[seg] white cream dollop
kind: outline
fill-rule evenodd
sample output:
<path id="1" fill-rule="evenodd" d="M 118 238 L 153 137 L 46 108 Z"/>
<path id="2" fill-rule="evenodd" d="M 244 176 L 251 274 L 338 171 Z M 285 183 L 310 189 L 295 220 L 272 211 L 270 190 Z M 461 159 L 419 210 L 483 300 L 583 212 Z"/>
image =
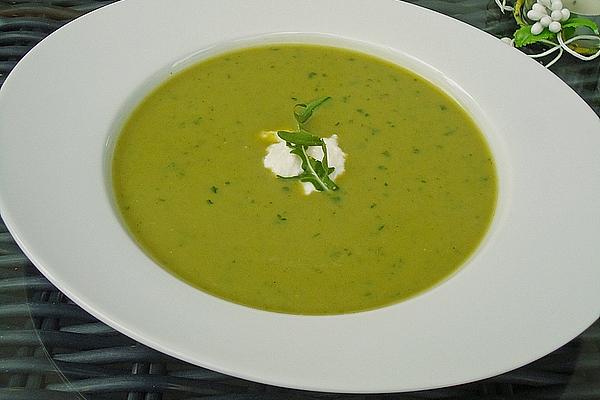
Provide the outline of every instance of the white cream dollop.
<path id="1" fill-rule="evenodd" d="M 277 142 L 268 146 L 266 150 L 266 155 L 263 161 L 264 166 L 276 175 L 283 177 L 291 177 L 296 176 L 303 172 L 301 165 L 301 159 L 296 155 L 290 153 L 290 148 L 286 146 L 286 142 L 281 139 L 273 132 Z M 334 181 L 339 176 L 345 172 L 345 161 L 346 155 L 339 146 L 338 141 L 338 136 L 335 134 L 328 138 L 323 138 L 327 148 L 328 165 L 335 170 L 328 176 Z M 322 160 L 324 155 L 321 147 L 312 146 L 307 149 L 307 154 L 318 160 Z M 303 182 L 304 193 L 308 195 L 316 190 L 312 184 Z"/>

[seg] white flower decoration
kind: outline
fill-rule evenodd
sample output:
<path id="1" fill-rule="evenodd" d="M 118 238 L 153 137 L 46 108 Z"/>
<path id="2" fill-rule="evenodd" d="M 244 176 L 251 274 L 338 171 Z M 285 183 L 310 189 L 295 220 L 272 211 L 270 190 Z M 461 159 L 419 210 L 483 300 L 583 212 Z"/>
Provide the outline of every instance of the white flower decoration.
<path id="1" fill-rule="evenodd" d="M 534 35 L 539 35 L 547 27 L 551 32 L 556 33 L 560 32 L 562 28 L 561 22 L 563 22 L 569 19 L 571 15 L 570 10 L 564 7 L 561 0 L 537 0 L 537 3 L 532 6 L 532 9 L 528 11 L 527 18 L 532 21 L 536 21 L 531 28 L 531 33 Z"/>
<path id="2" fill-rule="evenodd" d="M 594 31 L 594 34 L 582 34 L 571 37 L 566 40 L 560 34 L 556 36 L 556 42 L 543 37 L 539 37 L 530 43 L 539 42 L 552 47 L 537 54 L 527 54 L 528 58 L 539 59 L 555 54 L 555 58 L 544 65 L 549 68 L 557 62 L 565 52 L 583 61 L 590 61 L 600 58 L 600 35 L 597 30 L 596 26 L 592 21 L 583 19 L 583 22 L 574 22 L 570 26 L 585 26 Z M 533 21 L 537 21 L 530 29 L 531 33 L 536 36 L 543 32 L 546 26 L 550 32 L 557 33 L 562 30 L 562 23 L 568 20 L 571 15 L 570 10 L 564 7 L 561 0 L 537 0 L 537 2 L 527 14 L 528 18 Z M 581 54 L 568 46 L 570 44 L 581 40 L 586 41 L 598 41 L 598 45 L 592 48 L 598 49 L 591 55 Z M 505 5 L 507 0 L 495 0 L 502 12 L 514 9 L 513 7 Z M 511 47 L 515 47 L 515 39 L 506 37 L 501 39 L 505 43 Z M 587 45 L 588 48 L 592 47 Z"/>

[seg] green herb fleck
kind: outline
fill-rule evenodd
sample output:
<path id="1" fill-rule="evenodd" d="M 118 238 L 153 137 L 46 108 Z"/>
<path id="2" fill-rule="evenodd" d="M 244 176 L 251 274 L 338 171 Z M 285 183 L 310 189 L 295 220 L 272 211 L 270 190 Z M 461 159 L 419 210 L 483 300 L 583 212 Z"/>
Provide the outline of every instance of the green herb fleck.
<path id="1" fill-rule="evenodd" d="M 207 199 L 209 200 L 206 200 L 207 204 L 209 205 L 213 205 L 214 203 L 211 199 Z"/>
<path id="2" fill-rule="evenodd" d="M 211 191 L 215 194 L 219 193 L 218 192 L 218 188 L 216 186 L 212 186 L 211 189 Z"/>
<path id="3" fill-rule="evenodd" d="M 456 129 L 451 129 L 446 131 L 444 134 L 444 136 L 448 136 L 452 135 L 456 133 L 457 129 L 455 128 Z"/>

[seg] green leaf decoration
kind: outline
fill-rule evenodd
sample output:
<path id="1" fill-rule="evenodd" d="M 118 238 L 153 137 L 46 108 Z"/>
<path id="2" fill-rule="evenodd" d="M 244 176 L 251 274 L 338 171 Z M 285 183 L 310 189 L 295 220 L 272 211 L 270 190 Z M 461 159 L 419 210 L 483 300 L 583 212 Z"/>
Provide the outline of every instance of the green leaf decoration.
<path id="1" fill-rule="evenodd" d="M 321 138 L 304 129 L 303 124 L 307 122 L 317 108 L 332 97 L 326 96 L 308 103 L 301 103 L 296 105 L 294 109 L 294 116 L 298 125 L 298 130 L 294 131 L 277 131 L 278 137 L 285 141 L 287 146 L 290 148 L 290 153 L 298 156 L 301 160 L 301 167 L 303 172 L 296 176 L 290 177 L 285 177 L 279 176 L 281 179 L 296 180 L 303 182 L 311 183 L 317 191 L 321 192 L 338 190 L 339 188 L 329 176 L 336 169 L 328 166 L 327 147 L 325 141 Z M 308 148 L 314 146 L 321 147 L 324 154 L 322 160 L 318 160 L 311 156 L 307 152 Z"/>
<path id="2" fill-rule="evenodd" d="M 556 34 L 549 31 L 547 28 L 538 35 L 533 35 L 531 32 L 531 25 L 525 25 L 517 30 L 514 35 L 515 42 L 514 43 L 516 47 L 522 47 L 536 43 L 546 40 L 555 41 L 556 39 Z"/>
<path id="3" fill-rule="evenodd" d="M 573 37 L 575 34 L 576 28 L 572 27 L 565 27 L 561 29 L 561 34 L 564 39 L 567 39 Z"/>
<path id="4" fill-rule="evenodd" d="M 311 102 L 307 103 L 300 103 L 295 105 L 294 110 L 294 115 L 297 122 L 301 126 L 307 122 L 310 118 L 315 110 L 332 97 L 327 96 L 315 100 Z"/>
<path id="5" fill-rule="evenodd" d="M 322 159 L 322 164 L 326 172 L 326 175 L 329 175 L 332 171 L 333 173 L 334 168 L 329 168 L 328 163 L 328 159 L 327 148 L 325 143 L 323 140 L 321 147 L 324 155 Z"/>
<path id="6" fill-rule="evenodd" d="M 323 140 L 319 137 L 308 132 L 304 130 L 301 130 L 292 132 L 286 131 L 278 131 L 276 135 L 289 144 L 289 143 L 297 145 L 310 146 L 322 146 Z"/>
<path id="7" fill-rule="evenodd" d="M 307 147 L 288 143 L 291 148 L 290 153 L 297 155 L 301 159 L 303 172 L 297 176 L 289 177 L 280 177 L 284 179 L 293 179 L 313 184 L 313 185 L 317 191 L 334 191 L 340 188 L 327 176 L 335 169 L 324 166 L 322 161 L 319 161 L 308 155 L 306 151 Z"/>
<path id="8" fill-rule="evenodd" d="M 322 161 L 318 161 L 313 159 L 314 161 L 313 167 L 320 180 L 328 190 L 333 191 L 340 189 L 339 188 L 328 175 L 333 171 L 333 169 L 326 167 Z"/>
<path id="9" fill-rule="evenodd" d="M 562 29 L 568 28 L 572 28 L 576 29 L 582 27 L 588 28 L 598 35 L 600 33 L 598 25 L 593 21 L 587 18 L 577 17 L 572 17 L 566 21 L 562 23 Z"/>

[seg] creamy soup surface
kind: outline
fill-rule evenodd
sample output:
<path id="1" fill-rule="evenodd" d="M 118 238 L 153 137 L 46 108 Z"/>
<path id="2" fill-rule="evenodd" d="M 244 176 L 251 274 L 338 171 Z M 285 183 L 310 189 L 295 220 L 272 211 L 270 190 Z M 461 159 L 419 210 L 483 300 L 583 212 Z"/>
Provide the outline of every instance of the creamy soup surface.
<path id="1" fill-rule="evenodd" d="M 497 179 L 492 155 L 478 127 L 458 103 L 429 82 L 403 68 L 371 56 L 344 49 L 311 45 L 283 44 L 237 50 L 201 62 L 169 78 L 142 101 L 125 124 L 117 140 L 112 165 L 115 200 L 123 221 L 141 248 L 168 272 L 201 290 L 227 300 L 263 310 L 297 314 L 336 314 L 362 311 L 393 304 L 429 289 L 456 271 L 476 249 L 490 226 L 497 198 Z M 300 182 L 281 179 L 263 166 L 267 145 L 263 132 L 295 129 L 294 106 L 325 96 L 331 96 L 310 118 L 306 128 L 322 137 L 337 134 L 339 145 L 346 155 L 345 172 L 335 180 L 340 190 L 305 195 Z"/>

